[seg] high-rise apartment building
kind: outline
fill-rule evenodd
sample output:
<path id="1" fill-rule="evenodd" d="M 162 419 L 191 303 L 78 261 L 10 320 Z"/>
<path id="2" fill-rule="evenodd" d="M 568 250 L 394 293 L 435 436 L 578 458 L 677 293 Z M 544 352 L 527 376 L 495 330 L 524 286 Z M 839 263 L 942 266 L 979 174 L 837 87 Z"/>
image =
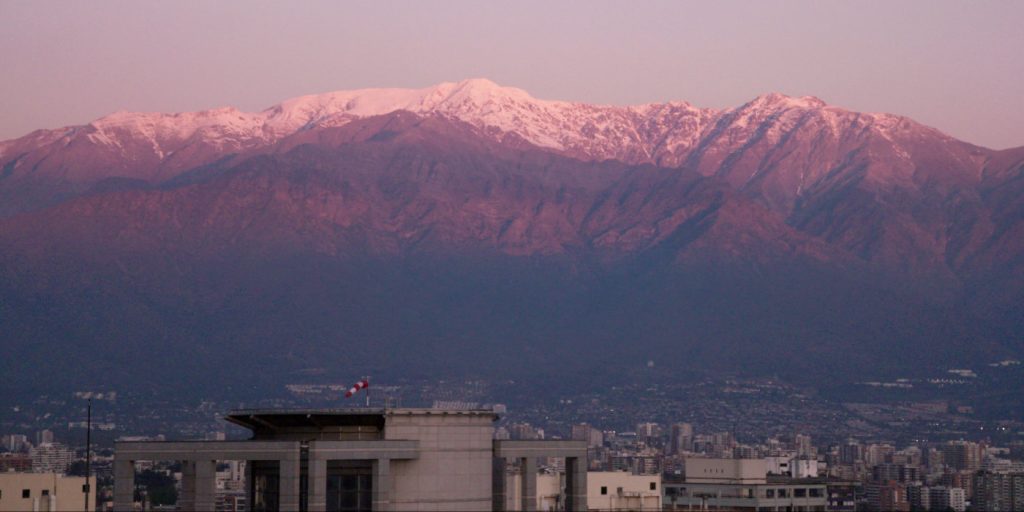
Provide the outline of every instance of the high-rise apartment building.
<path id="1" fill-rule="evenodd" d="M 602 446 L 604 441 L 603 431 L 585 423 L 573 425 L 571 428 L 571 439 L 585 441 L 591 449 Z"/>
<path id="2" fill-rule="evenodd" d="M 886 481 L 884 482 L 870 482 L 865 487 L 865 496 L 867 503 L 868 509 L 875 512 L 910 512 L 910 504 L 907 494 L 907 488 L 905 484 L 894 481 Z"/>
<path id="3" fill-rule="evenodd" d="M 811 435 L 796 434 L 794 437 L 794 449 L 796 452 L 798 457 L 812 457 L 816 455 L 816 452 L 812 444 Z"/>
<path id="4" fill-rule="evenodd" d="M 52 443 L 55 441 L 53 432 L 47 429 L 45 429 L 36 433 L 36 446 L 44 444 Z"/>
<path id="5" fill-rule="evenodd" d="M 965 490 L 961 488 L 941 487 L 928 487 L 929 507 L 927 510 L 952 510 L 955 512 L 964 512 L 966 509 L 966 495 Z"/>
<path id="6" fill-rule="evenodd" d="M 692 450 L 693 438 L 693 428 L 691 424 L 687 423 L 676 423 L 671 426 L 669 449 L 669 453 L 673 455 L 681 454 Z"/>
<path id="7" fill-rule="evenodd" d="M 853 440 L 851 440 L 839 446 L 839 462 L 842 464 L 852 465 L 863 459 L 863 446 L 859 443 Z"/>
<path id="8" fill-rule="evenodd" d="M 54 473 L 61 474 L 65 473 L 70 465 L 74 460 L 75 454 L 73 450 L 59 443 L 45 443 L 30 449 L 30 455 L 32 462 L 33 472 L 42 473 Z"/>
<path id="9" fill-rule="evenodd" d="M 950 441 L 942 445 L 943 459 L 945 464 L 956 470 L 977 471 L 981 468 L 984 451 L 984 447 L 978 443 L 967 441 Z"/>
<path id="10" fill-rule="evenodd" d="M 974 509 L 990 512 L 1000 512 L 1024 510 L 1024 473 L 1003 473 L 979 472 L 974 477 L 974 491 L 972 505 Z"/>
<path id="11" fill-rule="evenodd" d="M 922 480 L 917 467 L 900 464 L 885 463 L 877 465 L 872 468 L 872 479 L 878 482 L 891 481 L 895 481 L 903 483 L 908 483 Z"/>
<path id="12" fill-rule="evenodd" d="M 19 434 L 11 434 L 3 436 L 2 441 L 2 445 L 7 451 L 14 452 L 22 452 L 27 450 L 31 446 L 28 440 L 27 436 Z"/>

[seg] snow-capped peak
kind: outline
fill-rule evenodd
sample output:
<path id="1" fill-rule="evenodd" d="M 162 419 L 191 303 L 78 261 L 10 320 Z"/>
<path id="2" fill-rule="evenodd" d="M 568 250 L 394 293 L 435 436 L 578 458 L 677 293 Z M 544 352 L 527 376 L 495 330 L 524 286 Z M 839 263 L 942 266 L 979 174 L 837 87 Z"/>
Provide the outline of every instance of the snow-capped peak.
<path id="1" fill-rule="evenodd" d="M 381 115 L 404 109 L 418 114 L 437 113 L 484 126 L 492 123 L 480 122 L 476 117 L 492 117 L 508 105 L 545 105 L 561 103 L 537 100 L 521 89 L 500 86 L 492 81 L 484 79 L 469 79 L 458 82 L 447 82 L 423 89 L 397 89 L 393 88 L 352 90 L 305 96 L 286 101 L 264 111 L 269 125 L 280 131 L 289 131 L 310 125 L 334 125 L 346 122 L 352 118 Z M 500 119 L 490 119 L 499 127 L 504 124 Z"/>
<path id="2" fill-rule="evenodd" d="M 441 103 L 454 103 L 465 102 L 484 103 L 490 101 L 502 101 L 506 100 L 521 101 L 540 101 L 533 98 L 524 90 L 512 87 L 503 87 L 490 80 L 482 78 L 474 78 L 455 83 L 443 83 L 433 88 L 440 94 L 448 93 Z"/>
<path id="3" fill-rule="evenodd" d="M 825 102 L 817 97 L 811 96 L 794 97 L 775 92 L 760 95 L 740 108 L 756 108 L 789 109 L 793 108 L 804 109 L 811 109 L 822 108 L 827 106 Z"/>
<path id="4" fill-rule="evenodd" d="M 645 105 L 634 107 L 599 106 L 580 103 L 536 99 L 522 89 L 501 86 L 487 79 L 478 78 L 454 82 L 447 82 L 423 89 L 365 89 L 306 96 L 286 101 L 263 112 L 269 131 L 283 135 L 309 126 L 337 126 L 358 118 L 385 114 L 403 109 L 419 114 L 440 115 L 468 123 L 488 131 L 513 133 L 538 146 L 607 158 L 618 157 L 624 145 L 644 144 L 637 133 L 639 123 L 650 125 L 646 117 L 672 115 L 699 115 L 705 112 L 684 102 Z"/>
<path id="5" fill-rule="evenodd" d="M 361 118 L 405 111 L 420 115 L 440 116 L 472 125 L 500 140 L 510 134 L 537 146 L 566 153 L 575 157 L 596 160 L 615 159 L 633 163 L 648 162 L 671 166 L 685 162 L 691 151 L 701 145 L 706 151 L 754 136 L 756 126 L 771 140 L 779 140 L 809 115 L 818 119 L 814 124 L 834 136 L 857 119 L 870 119 L 853 112 L 830 106 L 813 96 L 793 97 L 778 93 L 764 94 L 737 108 L 721 110 L 700 108 L 679 101 L 628 106 L 599 105 L 538 99 L 521 89 L 503 86 L 482 77 L 417 89 L 379 88 L 340 91 L 297 97 L 258 112 L 243 112 L 231 107 L 177 114 L 118 112 L 96 120 L 79 132 L 93 143 L 109 147 L 123 155 L 139 161 L 163 160 L 191 145 L 223 152 L 266 146 L 303 130 L 341 126 Z M 890 133 L 898 123 L 889 117 L 877 116 L 871 129 Z M 61 140 L 79 136 L 77 131 L 63 132 Z M 727 134 L 726 140 L 712 141 L 720 134 Z"/>

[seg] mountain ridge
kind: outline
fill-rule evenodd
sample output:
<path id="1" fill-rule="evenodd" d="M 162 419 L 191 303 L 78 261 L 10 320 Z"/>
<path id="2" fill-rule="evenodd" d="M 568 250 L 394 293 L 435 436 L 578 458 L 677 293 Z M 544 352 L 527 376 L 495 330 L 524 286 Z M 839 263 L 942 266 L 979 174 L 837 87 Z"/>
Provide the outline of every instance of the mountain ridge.
<path id="1" fill-rule="evenodd" d="M 505 131 L 482 120 L 548 119 L 551 113 L 514 94 L 508 104 L 494 101 L 493 88 L 480 83 L 438 94 L 400 92 L 371 105 L 340 97 L 303 101 L 282 131 L 244 123 L 246 114 L 224 109 L 204 116 L 167 117 L 199 128 L 168 131 L 164 144 L 156 121 L 119 115 L 96 126 L 33 134 L 0 152 L 0 308 L 8 357 L 0 365 L 4 385 L 52 386 L 49 374 L 25 375 L 64 352 L 91 368 L 84 376 L 62 360 L 67 382 L 174 379 L 190 372 L 231 380 L 256 367 L 275 383 L 306 367 L 371 368 L 374 372 L 491 371 L 521 378 L 571 369 L 586 377 L 639 353 L 685 370 L 806 371 L 808 379 L 954 367 L 1023 354 L 1024 330 L 1024 149 L 993 151 L 963 143 L 909 120 L 833 110 L 815 99 L 767 95 L 715 117 L 682 102 L 610 112 L 584 106 L 566 113 L 568 144 L 560 149 L 535 143 L 542 123 Z M 452 110 L 356 115 L 425 98 Z"/>
<path id="2" fill-rule="evenodd" d="M 99 179 L 114 176 L 152 181 L 165 179 L 230 154 L 266 147 L 302 131 L 340 126 L 356 119 L 404 110 L 423 115 L 440 115 L 472 124 L 498 140 L 511 134 L 531 144 L 582 159 L 595 160 L 615 159 L 628 163 L 650 163 L 666 167 L 695 166 L 704 174 L 721 173 L 726 157 L 764 140 L 777 142 L 795 129 L 813 128 L 831 144 L 839 144 L 841 136 L 888 140 L 888 150 L 898 157 L 909 158 L 906 141 L 897 140 L 903 135 L 949 142 L 953 138 L 900 116 L 856 113 L 828 105 L 814 97 L 795 98 L 769 92 L 733 109 L 699 109 L 685 102 L 653 103 L 624 107 L 534 99 L 521 89 L 503 87 L 481 78 L 420 89 L 368 89 L 334 92 L 291 99 L 256 113 L 241 112 L 231 107 L 179 114 L 116 113 L 81 126 L 37 131 L 18 139 L 0 142 L 0 166 L 6 179 L 0 180 L 0 194 L 8 181 L 37 180 L 59 190 L 44 205 L 81 192 Z M 787 178 L 784 202 L 791 202 L 803 185 Z M 961 153 L 973 151 L 981 158 L 992 151 L 967 145 L 953 157 L 962 160 L 971 158 Z M 16 197 L 0 213 L 18 212 L 35 204 L 19 205 Z M 732 178 L 734 186 L 746 180 Z"/>

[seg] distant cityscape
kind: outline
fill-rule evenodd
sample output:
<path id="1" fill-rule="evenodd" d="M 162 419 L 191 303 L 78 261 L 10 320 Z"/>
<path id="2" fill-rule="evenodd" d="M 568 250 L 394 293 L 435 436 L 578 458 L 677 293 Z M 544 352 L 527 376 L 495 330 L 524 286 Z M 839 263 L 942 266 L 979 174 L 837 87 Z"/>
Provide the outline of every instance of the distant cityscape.
<path id="1" fill-rule="evenodd" d="M 1024 512 L 1024 16 L 1024 1 L 907 0 L 899 2 L 746 1 L 548 2 L 181 2 L 0 0 L 0 38 L 6 74 L 0 92 L 0 512 Z"/>
<path id="2" fill-rule="evenodd" d="M 770 379 L 708 379 L 679 383 L 637 379 L 631 384 L 552 397 L 525 392 L 522 383 L 476 380 L 403 383 L 375 382 L 370 388 L 370 408 L 423 408 L 447 411 L 488 410 L 498 415 L 492 431 L 494 440 L 569 440 L 586 442 L 587 468 L 595 482 L 604 474 L 656 476 L 660 483 L 656 506 L 650 496 L 629 506 L 688 509 L 694 506 L 745 509 L 743 502 L 715 502 L 746 485 L 760 493 L 813 492 L 800 510 L 1018 510 L 1024 507 L 1024 419 L 986 416 L 969 399 L 1021 369 L 1018 361 L 1002 361 L 981 369 L 952 369 L 943 377 L 858 383 L 856 396 L 882 399 L 839 402 L 813 390 Z M 77 390 L 64 397 L 41 396 L 8 406 L 0 417 L 0 478 L 7 479 L 43 474 L 70 478 L 85 477 L 85 406 L 92 401 L 92 444 L 89 472 L 96 479 L 95 510 L 113 510 L 113 442 L 247 439 L 250 432 L 222 420 L 229 410 L 250 407 L 279 410 L 363 407 L 362 398 L 342 399 L 349 384 L 294 383 L 284 385 L 278 394 L 247 403 L 140 392 L 136 390 Z M 182 491 L 182 465 L 174 460 L 136 464 L 137 506 L 142 509 L 173 510 Z M 246 461 L 222 461 L 217 472 L 217 510 L 247 510 Z M 761 480 L 714 481 L 715 488 L 695 497 L 692 471 L 705 461 L 740 460 L 734 471 L 761 474 Z M 15 483 L 3 487 L 4 510 L 39 510 L 44 488 L 33 498 Z M 564 461 L 541 459 L 536 471 L 543 476 L 565 471 Z M 22 508 L 8 505 L 12 496 L 23 494 Z M 753 502 L 751 510 L 770 509 Z"/>

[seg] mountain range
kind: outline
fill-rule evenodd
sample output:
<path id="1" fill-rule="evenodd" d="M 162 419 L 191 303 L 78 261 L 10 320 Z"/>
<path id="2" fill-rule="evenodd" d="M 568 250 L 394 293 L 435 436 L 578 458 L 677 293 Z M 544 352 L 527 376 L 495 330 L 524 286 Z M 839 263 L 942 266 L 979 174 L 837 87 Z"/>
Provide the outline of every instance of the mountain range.
<path id="1" fill-rule="evenodd" d="M 333 378 L 369 369 L 383 375 L 486 374 L 580 382 L 620 365 L 662 361 L 684 372 L 716 371 L 804 375 L 808 379 L 856 380 L 867 374 L 909 374 L 1023 355 L 1024 320 L 1024 147 L 999 151 L 968 144 L 902 116 L 853 112 L 813 98 L 768 94 L 732 109 L 703 109 L 681 102 L 620 107 L 535 99 L 524 91 L 477 79 L 419 89 L 368 89 L 299 97 L 253 114 L 230 108 L 183 114 L 115 113 L 83 126 L 38 131 L 0 144 L 0 336 L 12 356 L 0 364 L 4 386 L 33 388 L 93 384 L 115 387 L 138 381 L 200 386 L 242 382 L 258 371 L 267 384 Z"/>

